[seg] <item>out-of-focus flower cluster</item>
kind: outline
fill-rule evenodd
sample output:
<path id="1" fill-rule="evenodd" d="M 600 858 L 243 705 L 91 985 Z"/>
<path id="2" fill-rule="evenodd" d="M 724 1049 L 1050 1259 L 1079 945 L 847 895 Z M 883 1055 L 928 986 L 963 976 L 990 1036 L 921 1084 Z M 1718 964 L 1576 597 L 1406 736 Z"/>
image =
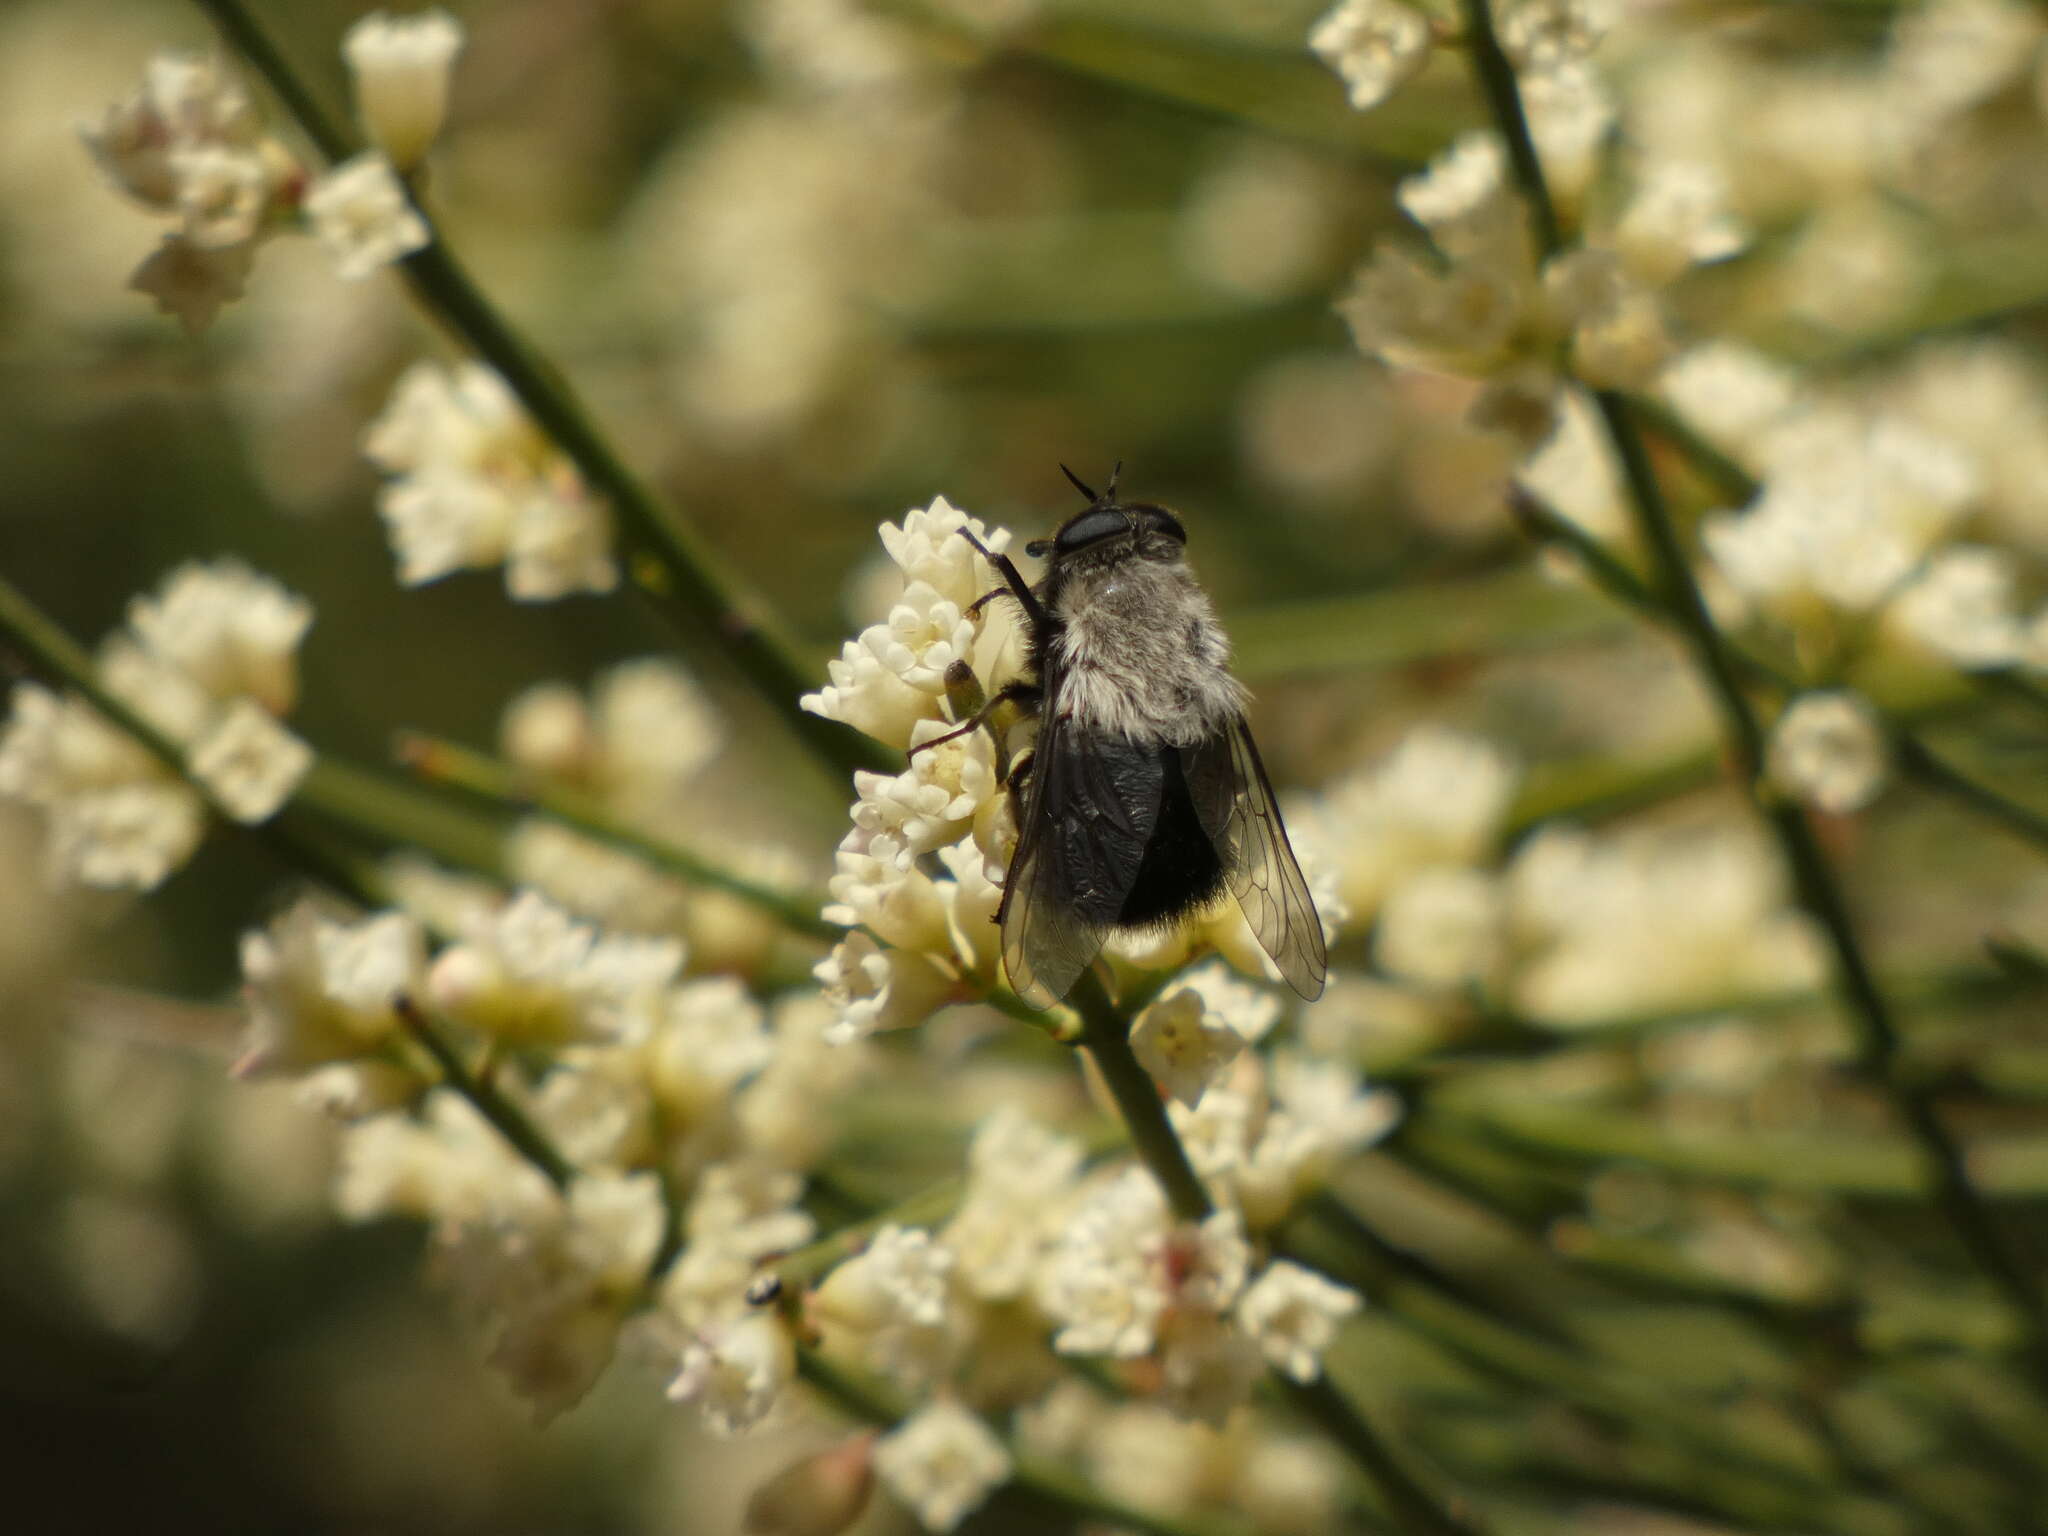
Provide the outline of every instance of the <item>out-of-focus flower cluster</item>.
<path id="1" fill-rule="evenodd" d="M 236 560 L 179 567 L 157 594 L 132 601 L 126 626 L 103 642 L 97 660 L 97 683 L 177 750 L 219 810 L 245 824 L 264 823 L 285 803 L 314 761 L 311 749 L 280 723 L 297 697 L 296 649 L 312 620 L 311 605 Z M 205 830 L 207 802 L 175 769 L 82 697 L 26 681 L 15 686 L 0 743 L 0 794 L 35 805 L 47 820 L 46 856 L 55 877 L 95 886 L 147 889 L 160 883 L 190 858 Z"/>
<path id="2" fill-rule="evenodd" d="M 248 94 L 217 57 L 164 53 L 149 61 L 141 86 L 80 131 L 95 160 L 113 185 L 153 211 L 175 217 L 176 227 L 133 275 L 132 284 L 196 334 L 211 324 L 223 305 L 241 298 L 261 242 L 301 222 L 330 251 L 340 276 L 358 280 L 425 246 L 431 236 L 398 173 L 415 166 L 440 129 L 446 108 L 449 74 L 463 38 L 449 14 L 435 11 L 395 21 L 378 12 L 356 24 L 344 49 L 355 80 L 361 114 L 379 147 L 315 177 L 265 128 Z"/>

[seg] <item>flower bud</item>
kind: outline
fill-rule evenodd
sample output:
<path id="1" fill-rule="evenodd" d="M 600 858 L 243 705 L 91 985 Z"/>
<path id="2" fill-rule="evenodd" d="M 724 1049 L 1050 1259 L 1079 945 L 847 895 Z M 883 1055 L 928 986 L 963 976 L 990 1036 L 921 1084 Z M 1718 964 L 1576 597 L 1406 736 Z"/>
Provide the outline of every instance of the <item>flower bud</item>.
<path id="1" fill-rule="evenodd" d="M 358 113 L 368 134 L 399 171 L 409 171 L 420 162 L 445 121 L 451 65 L 464 40 L 461 25 L 445 11 L 438 9 L 398 19 L 379 11 L 359 21 L 346 36 L 343 50 L 355 80 Z"/>
<path id="2" fill-rule="evenodd" d="M 747 1504 L 743 1528 L 748 1536 L 834 1536 L 848 1529 L 864 1512 L 873 1487 L 872 1435 L 860 1435 L 832 1448 L 797 1460 L 758 1488 Z"/>

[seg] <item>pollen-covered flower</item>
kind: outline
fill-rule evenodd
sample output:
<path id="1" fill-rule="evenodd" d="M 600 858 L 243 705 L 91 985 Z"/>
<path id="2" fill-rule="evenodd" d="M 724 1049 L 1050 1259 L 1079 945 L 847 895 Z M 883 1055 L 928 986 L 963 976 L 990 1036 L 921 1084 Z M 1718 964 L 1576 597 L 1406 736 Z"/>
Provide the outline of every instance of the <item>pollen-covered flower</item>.
<path id="1" fill-rule="evenodd" d="M 924 1408 L 876 1442 L 873 1465 L 885 1487 L 912 1511 L 928 1531 L 950 1532 L 1010 1476 L 1012 1465 L 1007 1451 L 979 1417 L 947 1399 Z"/>
<path id="2" fill-rule="evenodd" d="M 913 756 L 903 774 L 893 775 L 855 772 L 856 801 L 850 811 L 855 827 L 889 836 L 904 864 L 955 842 L 969 830 L 978 814 L 997 794 L 993 743 L 986 732 L 978 729 Z M 950 723 L 923 718 L 912 726 L 910 744 L 913 748 L 956 729 Z"/>
<path id="3" fill-rule="evenodd" d="M 1886 774 L 1888 754 L 1881 721 L 1862 696 L 1847 692 L 1806 693 L 1793 700 L 1773 728 L 1769 746 L 1769 770 L 1773 781 L 1786 791 L 1832 814 L 1845 814 L 1862 808 L 1878 795 Z"/>
<path id="4" fill-rule="evenodd" d="M 396 18 L 379 11 L 356 21 L 343 40 L 343 52 L 354 78 L 358 114 L 370 137 L 399 171 L 406 171 L 418 164 L 439 133 L 446 114 L 452 64 L 464 41 L 462 26 L 447 11 L 438 9 Z"/>
<path id="5" fill-rule="evenodd" d="M 1427 64 L 1431 45 L 1430 22 L 1416 9 L 1402 0 L 1342 0 L 1316 24 L 1309 37 L 1309 48 L 1343 80 L 1351 106 L 1366 112 L 1382 103 Z"/>
<path id="6" fill-rule="evenodd" d="M 1236 1308 L 1236 1317 L 1257 1342 L 1270 1364 L 1299 1383 L 1312 1382 L 1322 1373 L 1321 1359 L 1344 1320 L 1359 1310 L 1362 1301 L 1357 1293 L 1291 1261 L 1279 1260 L 1270 1265 L 1245 1292 Z"/>
<path id="7" fill-rule="evenodd" d="M 389 159 L 379 152 L 366 152 L 327 171 L 309 187 L 303 202 L 314 233 L 333 258 L 339 277 L 358 281 L 428 245 L 432 233 L 411 202 Z"/>

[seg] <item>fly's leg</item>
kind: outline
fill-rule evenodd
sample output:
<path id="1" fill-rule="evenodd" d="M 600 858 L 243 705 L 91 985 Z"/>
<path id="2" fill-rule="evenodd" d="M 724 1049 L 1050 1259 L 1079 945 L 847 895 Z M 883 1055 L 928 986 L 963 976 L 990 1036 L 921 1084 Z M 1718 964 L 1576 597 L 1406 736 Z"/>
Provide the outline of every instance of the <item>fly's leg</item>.
<path id="1" fill-rule="evenodd" d="M 1007 792 L 1014 824 L 1021 829 L 1024 823 L 1026 789 L 1035 764 L 1035 749 L 1027 747 L 1008 767 L 1007 773 L 1001 780 Z M 1001 925 L 1009 894 L 1006 884 L 1003 903 L 988 919 L 993 924 Z"/>
<path id="2" fill-rule="evenodd" d="M 1050 621 L 1046 611 L 1031 588 L 1008 555 L 992 553 L 972 532 L 963 527 L 958 532 L 1001 576 L 1009 593 L 1019 602 L 1031 624 L 1041 631 Z M 988 595 L 976 600 L 976 608 L 990 599 Z"/>
<path id="3" fill-rule="evenodd" d="M 1021 704 L 1028 710 L 1035 709 L 1042 699 L 1042 689 L 1036 683 L 1018 679 L 1007 683 L 997 690 L 974 715 L 948 732 L 910 748 L 905 756 L 914 758 L 918 753 L 959 738 L 984 725 L 1002 704 L 1014 702 Z"/>

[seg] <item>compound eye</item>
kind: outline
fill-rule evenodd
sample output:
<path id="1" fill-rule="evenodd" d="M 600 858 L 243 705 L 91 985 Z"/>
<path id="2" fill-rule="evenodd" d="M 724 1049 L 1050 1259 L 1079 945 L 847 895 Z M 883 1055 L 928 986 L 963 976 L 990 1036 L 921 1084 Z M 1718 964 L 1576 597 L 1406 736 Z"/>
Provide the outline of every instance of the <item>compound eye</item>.
<path id="1" fill-rule="evenodd" d="M 1163 534 L 1185 546 L 1188 535 L 1178 517 L 1171 511 L 1162 507 L 1147 505 L 1135 509 L 1147 530 Z"/>
<path id="2" fill-rule="evenodd" d="M 1103 508 L 1084 511 L 1059 530 L 1054 546 L 1058 553 L 1068 553 L 1103 539 L 1130 532 L 1131 521 L 1122 508 Z"/>

